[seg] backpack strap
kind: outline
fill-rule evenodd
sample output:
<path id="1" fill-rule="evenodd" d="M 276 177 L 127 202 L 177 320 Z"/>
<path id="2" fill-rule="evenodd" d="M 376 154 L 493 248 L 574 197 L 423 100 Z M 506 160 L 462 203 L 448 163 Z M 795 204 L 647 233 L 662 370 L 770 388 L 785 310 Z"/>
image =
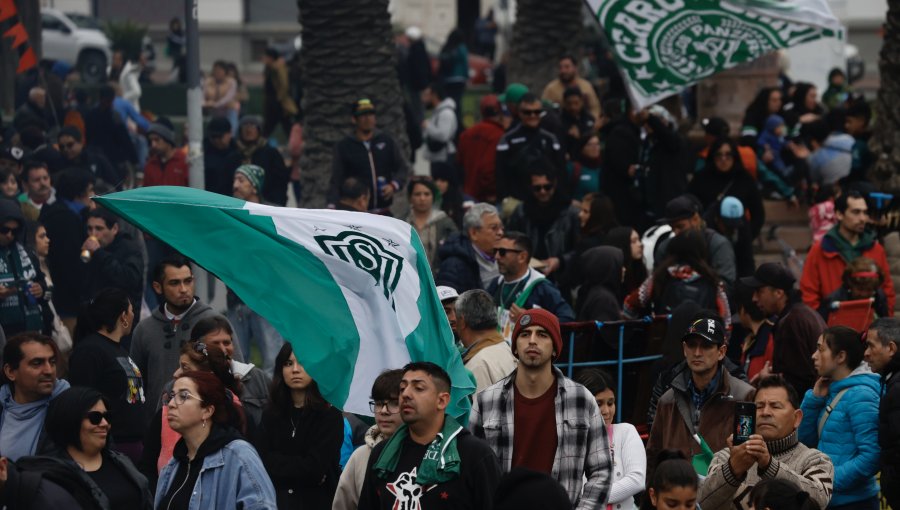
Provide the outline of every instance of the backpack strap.
<path id="1" fill-rule="evenodd" d="M 821 439 L 821 435 L 827 420 L 843 396 L 850 388 L 845 388 L 837 393 L 830 403 L 826 404 L 825 411 L 821 416 L 819 420 L 817 430 L 819 439 Z"/>

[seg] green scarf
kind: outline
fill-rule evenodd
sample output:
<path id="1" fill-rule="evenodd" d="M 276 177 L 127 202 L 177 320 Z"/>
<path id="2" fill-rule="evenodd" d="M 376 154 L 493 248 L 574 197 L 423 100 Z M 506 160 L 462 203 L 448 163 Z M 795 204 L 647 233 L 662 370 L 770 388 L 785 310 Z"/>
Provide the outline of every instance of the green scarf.
<path id="1" fill-rule="evenodd" d="M 867 230 L 861 234 L 857 244 L 852 244 L 840 235 L 838 224 L 826 233 L 826 237 L 831 240 L 835 248 L 839 253 L 843 260 L 848 264 L 858 257 L 863 255 L 861 254 L 873 245 L 875 240 L 875 233 Z"/>
<path id="2" fill-rule="evenodd" d="M 463 429 L 452 417 L 448 415 L 441 430 L 430 444 L 417 470 L 416 483 L 421 486 L 444 483 L 458 477 L 460 473 L 460 459 L 456 443 L 456 439 Z M 401 454 L 402 445 L 408 434 L 408 427 L 404 424 L 396 431 L 386 443 L 378 459 L 373 467 L 377 476 L 382 479 L 386 479 L 389 475 L 395 471 Z"/>

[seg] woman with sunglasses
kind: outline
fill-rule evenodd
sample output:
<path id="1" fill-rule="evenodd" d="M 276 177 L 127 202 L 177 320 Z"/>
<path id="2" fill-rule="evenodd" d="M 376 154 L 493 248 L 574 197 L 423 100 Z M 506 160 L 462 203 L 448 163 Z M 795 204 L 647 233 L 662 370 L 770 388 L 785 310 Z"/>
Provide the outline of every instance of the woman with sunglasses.
<path id="1" fill-rule="evenodd" d="M 25 247 L 23 233 L 25 219 L 18 203 L 10 200 L 0 200 L 0 257 L 5 263 L 0 266 L 0 321 L 7 338 L 25 331 L 42 331 L 44 327 L 41 304 L 43 303 L 46 286 L 37 257 Z"/>
<path id="2" fill-rule="evenodd" d="M 326 402 L 320 393 L 316 383 L 297 360 L 290 343 L 284 343 L 275 360 L 276 369 L 272 382 L 268 407 L 265 411 L 255 444 L 276 489 L 278 508 L 282 510 L 300 508 L 307 510 L 330 510 L 340 474 L 339 462 L 344 435 L 344 421 L 341 412 Z"/>
<path id="3" fill-rule="evenodd" d="M 229 398 L 235 406 L 242 407 L 238 397 L 241 389 L 240 383 L 232 373 L 230 362 L 222 350 L 214 348 L 210 349 L 202 342 L 190 341 L 181 346 L 179 365 L 173 375 L 173 381 L 188 372 L 204 372 L 211 373 L 221 381 Z M 168 407 L 163 405 L 151 422 L 144 439 L 144 453 L 139 464 L 141 472 L 153 483 L 164 466 L 171 460 L 175 446 L 181 436 L 168 425 Z M 240 412 L 229 425 L 246 437 L 247 433 L 245 416 Z"/>
<path id="4" fill-rule="evenodd" d="M 141 372 L 129 356 L 128 352 L 121 344 L 121 339 L 131 333 L 135 318 L 133 307 L 126 292 L 117 288 L 107 288 L 99 291 L 90 302 L 84 305 L 78 320 L 74 340 L 74 348 L 70 356 L 68 381 L 73 385 L 90 387 L 100 392 L 106 398 L 111 410 L 117 417 L 116 427 L 112 433 L 116 450 L 128 455 L 135 463 L 141 458 L 143 436 L 145 427 L 143 408 L 145 397 Z"/>
<path id="5" fill-rule="evenodd" d="M 175 380 L 172 390 L 164 394 L 168 425 L 181 436 L 175 447 L 173 457 L 160 473 L 154 505 L 157 510 L 200 510 L 246 508 L 272 509 L 276 506 L 274 488 L 255 449 L 229 424 L 241 419 L 242 410 L 233 404 L 219 378 L 208 372 L 189 371 Z"/>
<path id="6" fill-rule="evenodd" d="M 108 508 L 136 510 L 149 510 L 153 506 L 147 479 L 137 470 L 128 457 L 109 448 L 109 432 L 113 430 L 107 397 L 95 389 L 83 387 L 72 387 L 52 400 L 47 413 L 45 425 L 48 435 L 58 448 L 54 456 L 74 462 L 84 471 L 91 483 L 108 501 Z"/>

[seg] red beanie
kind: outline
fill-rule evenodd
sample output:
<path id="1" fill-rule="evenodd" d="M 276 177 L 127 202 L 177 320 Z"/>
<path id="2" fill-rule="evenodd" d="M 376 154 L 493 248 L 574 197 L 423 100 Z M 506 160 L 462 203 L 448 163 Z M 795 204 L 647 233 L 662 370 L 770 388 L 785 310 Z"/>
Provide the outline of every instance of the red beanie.
<path id="1" fill-rule="evenodd" d="M 515 352 L 516 339 L 518 338 L 520 331 L 530 326 L 536 325 L 542 327 L 549 332 L 552 339 L 555 352 L 554 360 L 561 354 L 563 346 L 559 322 L 556 316 L 545 309 L 535 308 L 526 311 L 517 320 L 512 336 L 513 351 Z"/>

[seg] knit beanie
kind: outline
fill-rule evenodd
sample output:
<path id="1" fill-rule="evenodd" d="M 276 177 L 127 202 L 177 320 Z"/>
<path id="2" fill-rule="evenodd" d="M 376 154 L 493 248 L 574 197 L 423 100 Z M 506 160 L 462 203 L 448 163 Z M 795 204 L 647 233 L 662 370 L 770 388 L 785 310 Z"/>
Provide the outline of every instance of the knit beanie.
<path id="1" fill-rule="evenodd" d="M 155 134 L 174 147 L 175 145 L 175 134 L 172 128 L 161 122 L 156 122 L 151 124 L 147 131 L 147 134 Z"/>
<path id="2" fill-rule="evenodd" d="M 518 319 L 512 335 L 513 353 L 518 358 L 515 347 L 520 331 L 530 326 L 540 326 L 547 330 L 552 339 L 555 352 L 554 360 L 558 357 L 562 351 L 563 346 L 559 322 L 557 317 L 549 311 L 538 308 L 525 311 Z"/>
<path id="3" fill-rule="evenodd" d="M 261 130 L 263 122 L 261 117 L 257 115 L 247 114 L 242 116 L 239 122 L 240 129 L 246 125 L 254 125 Z"/>
<path id="4" fill-rule="evenodd" d="M 265 173 L 264 169 L 256 165 L 246 164 L 238 167 L 235 171 L 236 174 L 240 174 L 246 177 L 250 183 L 254 186 L 258 194 L 261 194 L 265 177 Z"/>
<path id="5" fill-rule="evenodd" d="M 494 504 L 494 510 L 518 510 L 526 508 L 532 510 L 556 510 L 572 507 L 568 494 L 558 481 L 544 473 L 537 472 L 521 467 L 516 467 L 502 477 L 497 488 Z"/>

